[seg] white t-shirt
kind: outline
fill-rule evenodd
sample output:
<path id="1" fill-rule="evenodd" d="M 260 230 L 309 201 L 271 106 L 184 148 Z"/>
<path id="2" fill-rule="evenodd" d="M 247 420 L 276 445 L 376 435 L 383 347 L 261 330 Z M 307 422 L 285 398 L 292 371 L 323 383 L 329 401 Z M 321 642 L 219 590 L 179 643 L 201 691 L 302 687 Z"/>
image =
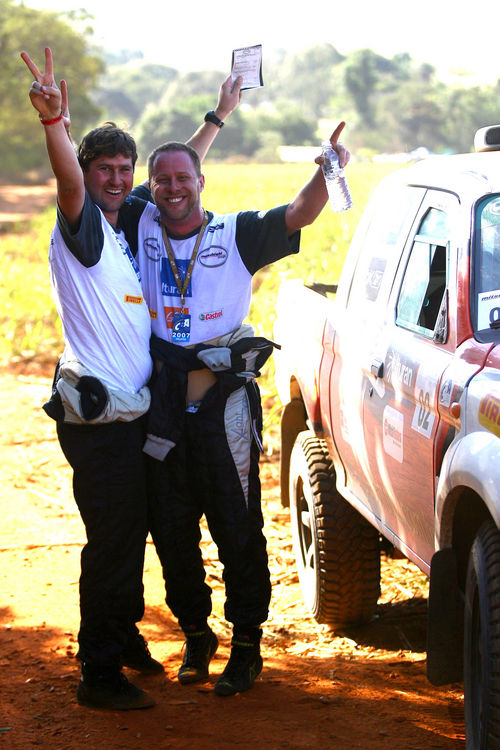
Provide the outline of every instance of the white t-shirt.
<path id="1" fill-rule="evenodd" d="M 190 317 L 190 332 L 188 341 L 175 341 L 180 344 L 191 345 L 211 340 L 239 327 L 248 314 L 251 298 L 251 282 L 253 273 L 265 265 L 298 250 L 300 232 L 288 237 L 285 221 L 286 205 L 267 212 L 243 212 L 220 215 L 211 214 L 200 245 L 185 298 L 184 312 Z M 172 342 L 172 323 L 174 314 L 181 312 L 181 299 L 164 243 L 158 209 L 154 204 L 147 204 L 139 221 L 137 258 L 142 278 L 142 286 L 150 311 L 153 334 Z M 186 237 L 168 236 L 182 281 L 185 276 L 198 235 L 197 231 Z"/>
<path id="2" fill-rule="evenodd" d="M 113 390 L 135 393 L 146 384 L 150 377 L 152 366 L 149 348 L 151 325 L 149 311 L 143 296 L 139 271 L 123 233 L 116 233 L 97 206 L 86 196 L 84 207 L 78 231 L 74 235 L 70 232 L 63 215 L 58 211 L 58 219 L 51 236 L 49 256 L 51 283 L 58 311 L 62 322 L 66 348 L 65 355 L 67 359 L 77 359 L 109 388 Z"/>

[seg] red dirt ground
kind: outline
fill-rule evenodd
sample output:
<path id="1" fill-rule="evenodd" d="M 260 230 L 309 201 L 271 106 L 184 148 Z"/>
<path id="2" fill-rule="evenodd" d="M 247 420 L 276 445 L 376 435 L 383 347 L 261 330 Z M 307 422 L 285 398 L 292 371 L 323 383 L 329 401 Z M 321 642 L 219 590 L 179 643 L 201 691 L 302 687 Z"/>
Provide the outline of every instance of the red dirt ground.
<path id="1" fill-rule="evenodd" d="M 39 408 L 50 390 L 50 372 L 13 364 L 0 372 L 0 405 L 3 421 L 0 456 L 3 512 L 0 545 L 0 749 L 19 750 L 34 747 L 55 750 L 181 749 L 196 750 L 246 750 L 313 749 L 416 750 L 465 748 L 462 685 L 434 688 L 425 677 L 426 578 L 407 560 L 383 560 L 382 593 L 375 621 L 361 629 L 338 635 L 317 624 L 304 611 L 292 554 L 288 511 L 280 506 L 278 486 L 279 459 L 277 418 L 266 426 L 266 453 L 262 461 L 263 504 L 273 586 L 271 615 L 263 630 L 264 671 L 250 692 L 228 698 L 217 698 L 211 689 L 227 658 L 230 632 L 223 618 L 223 586 L 215 548 L 205 529 L 202 544 L 209 580 L 214 592 L 214 612 L 210 621 L 221 642 L 207 684 L 182 687 L 175 678 L 182 655 L 182 635 L 165 604 L 161 572 L 152 543 L 147 544 L 145 572 L 146 613 L 141 628 L 155 657 L 165 663 L 165 676 L 147 677 L 127 675 L 150 692 L 158 703 L 152 710 L 132 712 L 105 712 L 79 707 L 74 696 L 79 676 L 77 658 L 79 557 L 85 533 L 72 497 L 71 474 L 57 444 L 54 425 Z M 0 220 L 5 221 L 10 209 L 2 207 L 0 190 Z"/>
<path id="2" fill-rule="evenodd" d="M 55 180 L 51 180 L 43 185 L 5 185 L 0 183 L 0 232 L 7 230 L 12 223 L 26 218 L 30 218 L 33 214 L 45 207 L 50 201 L 55 199 L 56 191 Z"/>

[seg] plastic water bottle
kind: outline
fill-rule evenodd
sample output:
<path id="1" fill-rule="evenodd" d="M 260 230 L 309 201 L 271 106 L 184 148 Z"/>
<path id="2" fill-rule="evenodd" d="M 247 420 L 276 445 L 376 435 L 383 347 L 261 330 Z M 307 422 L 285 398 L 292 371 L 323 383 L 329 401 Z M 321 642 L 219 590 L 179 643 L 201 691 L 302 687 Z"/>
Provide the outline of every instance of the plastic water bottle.
<path id="1" fill-rule="evenodd" d="M 352 200 L 343 169 L 339 165 L 338 155 L 331 145 L 329 141 L 322 142 L 322 153 L 324 160 L 322 167 L 331 207 L 334 212 L 341 212 L 352 208 Z"/>

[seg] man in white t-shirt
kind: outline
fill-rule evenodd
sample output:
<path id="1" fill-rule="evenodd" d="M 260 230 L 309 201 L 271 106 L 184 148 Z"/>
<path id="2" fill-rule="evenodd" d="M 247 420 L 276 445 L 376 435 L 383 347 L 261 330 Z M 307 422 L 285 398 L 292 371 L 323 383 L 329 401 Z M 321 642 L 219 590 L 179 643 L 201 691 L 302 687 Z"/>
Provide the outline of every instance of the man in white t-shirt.
<path id="1" fill-rule="evenodd" d="M 48 153 L 57 182 L 58 220 L 51 236 L 49 259 L 52 286 L 63 327 L 65 346 L 54 385 L 54 394 L 45 411 L 57 420 L 57 432 L 62 449 L 73 469 L 74 493 L 88 536 L 81 558 L 79 655 L 83 673 L 76 694 L 82 705 L 119 710 L 145 708 L 155 704 L 151 696 L 128 681 L 121 671 L 122 665 L 147 673 L 163 672 L 163 666 L 151 657 L 147 645 L 135 626 L 144 613 L 142 575 L 148 520 L 144 455 L 145 416 L 151 399 L 147 385 L 151 374 L 150 341 L 150 314 L 142 293 L 140 274 L 122 226 L 145 209 L 145 201 L 128 199 L 132 186 L 137 151 L 130 135 L 110 123 L 91 131 L 81 142 L 77 156 L 67 133 L 67 103 L 65 83 L 59 91 L 54 80 L 50 48 L 45 50 L 45 69 L 42 73 L 26 53 L 21 56 L 34 76 L 29 95 L 44 128 Z M 227 116 L 239 101 L 239 85 L 231 86 L 229 78 L 221 88 L 216 118 Z M 190 141 L 204 154 L 220 128 L 210 117 Z"/>

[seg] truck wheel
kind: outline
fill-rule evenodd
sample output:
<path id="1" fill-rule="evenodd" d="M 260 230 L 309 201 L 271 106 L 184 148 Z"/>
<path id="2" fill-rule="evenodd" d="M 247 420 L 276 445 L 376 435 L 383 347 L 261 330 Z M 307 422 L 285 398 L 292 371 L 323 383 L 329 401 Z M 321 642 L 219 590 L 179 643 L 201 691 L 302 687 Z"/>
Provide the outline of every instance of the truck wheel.
<path id="1" fill-rule="evenodd" d="M 373 616 L 380 591 L 380 555 L 379 534 L 336 490 L 334 469 L 324 441 L 318 439 L 308 430 L 298 435 L 292 451 L 290 473 L 290 507 L 294 550 L 301 588 L 307 607 L 318 622 L 338 628 L 362 624 Z"/>
<path id="2" fill-rule="evenodd" d="M 464 627 L 464 696 L 466 739 L 467 750 L 491 750 L 500 748 L 500 594 L 498 586 L 500 563 L 500 533 L 492 521 L 487 521 L 481 526 L 472 547 L 469 559 L 466 583 Z"/>

